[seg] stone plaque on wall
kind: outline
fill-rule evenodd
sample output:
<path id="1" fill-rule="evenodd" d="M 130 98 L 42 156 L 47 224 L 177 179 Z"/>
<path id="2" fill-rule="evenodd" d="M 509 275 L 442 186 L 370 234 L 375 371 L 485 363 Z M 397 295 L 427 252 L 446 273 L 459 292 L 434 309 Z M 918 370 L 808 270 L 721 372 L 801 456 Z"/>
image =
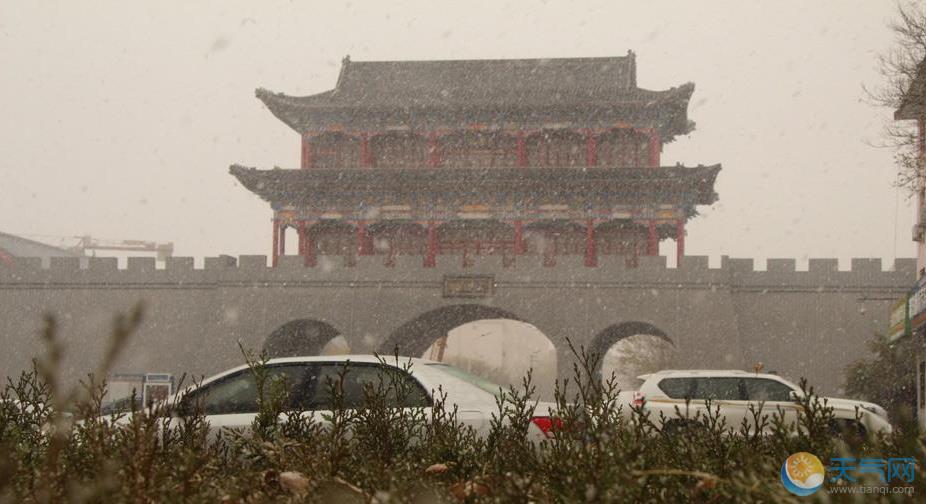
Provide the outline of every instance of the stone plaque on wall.
<path id="1" fill-rule="evenodd" d="M 443 298 L 484 298 L 494 294 L 495 288 L 494 276 L 490 275 L 449 275 L 444 277 L 443 290 Z"/>

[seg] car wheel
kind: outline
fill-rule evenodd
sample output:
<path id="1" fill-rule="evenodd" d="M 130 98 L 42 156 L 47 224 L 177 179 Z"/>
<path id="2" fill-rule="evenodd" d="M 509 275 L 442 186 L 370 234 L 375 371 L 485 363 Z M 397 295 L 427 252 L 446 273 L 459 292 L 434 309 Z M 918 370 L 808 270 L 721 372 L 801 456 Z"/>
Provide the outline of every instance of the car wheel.
<path id="1" fill-rule="evenodd" d="M 859 422 L 855 420 L 845 419 L 836 419 L 831 422 L 830 429 L 833 436 L 845 440 L 864 440 L 867 436 L 867 429 Z"/>
<path id="2" fill-rule="evenodd" d="M 704 426 L 699 422 L 691 420 L 670 420 L 665 423 L 662 429 L 662 432 L 669 437 L 689 437 L 699 432 L 704 430 Z"/>

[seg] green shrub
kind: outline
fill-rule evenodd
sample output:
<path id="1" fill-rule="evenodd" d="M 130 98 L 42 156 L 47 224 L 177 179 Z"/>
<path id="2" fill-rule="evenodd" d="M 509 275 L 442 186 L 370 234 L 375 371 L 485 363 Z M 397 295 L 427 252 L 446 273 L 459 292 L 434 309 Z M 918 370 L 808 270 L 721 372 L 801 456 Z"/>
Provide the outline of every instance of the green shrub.
<path id="1" fill-rule="evenodd" d="M 832 434 L 832 412 L 808 388 L 798 430 L 789 430 L 781 416 L 764 417 L 753 409 L 754 422 L 770 426 L 771 434 L 761 435 L 743 425 L 726 425 L 716 405 L 668 426 L 639 407 L 622 411 L 613 382 L 601 383 L 595 379 L 596 357 L 578 349 L 573 379 L 557 384 L 555 436 L 537 445 L 528 438 L 528 427 L 536 403 L 530 374 L 516 387 L 499 394 L 489 436 L 483 439 L 457 425 L 455 410 L 440 390 L 434 392 L 434 408 L 388 409 L 383 398 L 390 394 L 400 399 L 410 392 L 387 374 L 380 383 L 365 389 L 365 408 L 345 409 L 339 388 L 344 376 L 326 383 L 336 408 L 324 414 L 325 427 L 307 411 L 286 411 L 285 385 L 267 379 L 265 357 L 244 353 L 258 384 L 260 412 L 248 432 L 225 431 L 213 436 L 200 411 L 185 411 L 182 419 L 173 416 L 181 409 L 179 404 L 159 405 L 111 417 L 97 416 L 106 385 L 90 377 L 75 391 L 64 391 L 57 385 L 54 367 L 60 357 L 51 320 L 45 334 L 52 352 L 34 370 L 9 381 L 0 393 L 0 502 L 619 502 L 774 502 L 797 500 L 779 483 L 780 466 L 790 453 L 807 450 L 825 461 L 831 456 L 916 457 L 915 493 L 923 493 L 923 440 L 910 432 L 866 439 L 843 439 Z M 141 317 L 124 318 L 121 330 L 130 332 Z M 407 368 L 412 364 L 392 355 L 390 364 Z M 821 491 L 814 497 L 825 501 L 829 494 Z"/>
<path id="2" fill-rule="evenodd" d="M 906 338 L 893 342 L 883 335 L 877 334 L 866 344 L 872 354 L 867 358 L 857 360 L 846 367 L 846 392 L 848 396 L 876 403 L 887 409 L 893 422 L 904 427 L 915 427 L 914 415 L 917 397 L 916 384 L 916 360 L 910 357 L 918 352 L 919 338 Z"/>

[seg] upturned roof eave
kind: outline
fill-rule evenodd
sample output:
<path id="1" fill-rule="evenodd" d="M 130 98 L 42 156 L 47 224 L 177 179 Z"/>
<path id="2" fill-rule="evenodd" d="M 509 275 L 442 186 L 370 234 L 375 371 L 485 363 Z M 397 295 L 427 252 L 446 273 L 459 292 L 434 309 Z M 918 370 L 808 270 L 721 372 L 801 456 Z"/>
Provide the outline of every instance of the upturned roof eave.
<path id="1" fill-rule="evenodd" d="M 657 91 L 638 88 L 611 98 L 594 98 L 571 101 L 558 101 L 554 99 L 544 103 L 511 102 L 500 99 L 486 99 L 482 101 L 456 102 L 449 100 L 409 103 L 385 103 L 366 102 L 361 98 L 338 94 L 337 88 L 308 96 L 294 96 L 259 88 L 255 91 L 255 95 L 270 109 L 290 108 L 301 112 L 322 111 L 350 111 L 369 110 L 388 111 L 392 110 L 433 109 L 439 111 L 477 109 L 529 109 L 541 107 L 602 107 L 621 107 L 630 105 L 651 106 L 658 104 L 674 102 L 684 104 L 689 102 L 694 90 L 694 84 L 689 82 L 677 87 Z"/>
<path id="2" fill-rule="evenodd" d="M 338 95 L 337 89 L 302 97 L 292 96 L 259 88 L 255 92 L 257 98 L 270 110 L 272 114 L 298 133 L 302 134 L 308 131 L 327 127 L 325 116 L 336 114 L 350 115 L 375 113 L 385 115 L 415 111 L 418 116 L 436 116 L 449 113 L 510 111 L 514 113 L 524 113 L 532 110 L 581 108 L 595 110 L 629 108 L 647 111 L 657 107 L 680 109 L 684 112 L 684 124 L 673 124 L 671 119 L 662 127 L 672 136 L 690 133 L 691 128 L 687 116 L 687 107 L 694 90 L 694 83 L 687 83 L 680 86 L 661 91 L 637 89 L 610 99 L 594 99 L 574 101 L 552 101 L 548 103 L 530 103 L 490 100 L 466 103 L 443 102 L 425 103 L 363 103 Z"/>
<path id="3" fill-rule="evenodd" d="M 916 73 L 904 93 L 900 104 L 894 113 L 894 120 L 915 120 L 923 117 L 926 106 L 926 58 L 918 64 Z"/>
<path id="4" fill-rule="evenodd" d="M 922 102 L 905 101 L 899 108 L 895 110 L 893 117 L 895 121 L 906 120 L 915 120 L 924 116 L 924 106 Z"/>
<path id="5" fill-rule="evenodd" d="M 469 109 L 469 111 L 482 114 L 485 119 L 461 120 L 460 115 L 466 115 L 467 110 L 446 110 L 444 116 L 439 112 L 403 111 L 395 115 L 406 115 L 411 121 L 400 119 L 391 121 L 382 119 L 389 112 L 366 109 L 317 111 L 309 116 L 305 114 L 294 114 L 290 109 L 269 108 L 272 114 L 300 135 L 347 129 L 361 131 L 380 130 L 384 131 L 393 128 L 419 130 L 422 126 L 426 129 L 467 129 L 487 119 L 485 126 L 525 128 L 533 130 L 552 126 L 580 128 L 604 128 L 630 125 L 640 128 L 656 128 L 659 132 L 663 142 L 670 142 L 677 136 L 688 134 L 695 129 L 695 123 L 687 117 L 684 105 L 665 107 L 665 113 L 659 113 L 643 106 L 628 114 L 626 110 L 603 111 L 606 107 L 591 108 L 587 112 L 588 117 L 558 117 L 540 113 L 532 116 L 529 111 L 506 110 Z"/>
<path id="6" fill-rule="evenodd" d="M 339 169 L 280 169 L 264 170 L 232 164 L 229 171 L 246 188 L 267 201 L 273 201 L 272 193 L 291 190 L 293 185 L 310 185 L 308 189 L 330 192 L 337 183 L 348 185 L 350 190 L 368 189 L 374 187 L 382 187 L 381 177 L 388 175 L 391 181 L 406 180 L 408 185 L 417 182 L 430 185 L 444 183 L 459 187 L 459 181 L 465 179 L 464 188 L 479 183 L 493 186 L 505 182 L 520 183 L 534 183 L 560 177 L 574 184 L 624 180 L 629 184 L 648 183 L 652 184 L 669 183 L 689 184 L 697 205 L 712 204 L 716 199 L 714 186 L 722 165 L 689 167 L 675 166 L 656 168 L 533 168 L 454 169 L 450 168 L 375 169 L 363 168 Z"/>
<path id="7" fill-rule="evenodd" d="M 923 110 L 924 108 L 922 103 L 918 101 L 914 102 L 905 98 L 904 102 L 894 111 L 893 117 L 895 121 L 906 120 L 915 120 L 923 116 Z"/>

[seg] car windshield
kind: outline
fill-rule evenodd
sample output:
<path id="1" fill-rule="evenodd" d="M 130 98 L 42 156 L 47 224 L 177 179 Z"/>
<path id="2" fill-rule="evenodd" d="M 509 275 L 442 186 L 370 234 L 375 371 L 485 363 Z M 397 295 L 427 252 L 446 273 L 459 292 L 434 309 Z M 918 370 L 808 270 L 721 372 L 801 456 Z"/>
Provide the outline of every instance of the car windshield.
<path id="1" fill-rule="evenodd" d="M 472 374 L 456 367 L 446 364 L 427 364 L 431 368 L 439 370 L 449 375 L 462 380 L 481 389 L 482 390 L 497 396 L 500 394 L 503 388 L 502 386 L 484 378 Z"/>
<path id="2" fill-rule="evenodd" d="M 133 401 L 134 403 L 134 410 L 143 409 L 142 398 L 136 395 L 133 395 L 115 400 L 106 404 L 101 407 L 101 415 L 110 415 L 120 413 L 127 413 L 133 411 Z"/>

